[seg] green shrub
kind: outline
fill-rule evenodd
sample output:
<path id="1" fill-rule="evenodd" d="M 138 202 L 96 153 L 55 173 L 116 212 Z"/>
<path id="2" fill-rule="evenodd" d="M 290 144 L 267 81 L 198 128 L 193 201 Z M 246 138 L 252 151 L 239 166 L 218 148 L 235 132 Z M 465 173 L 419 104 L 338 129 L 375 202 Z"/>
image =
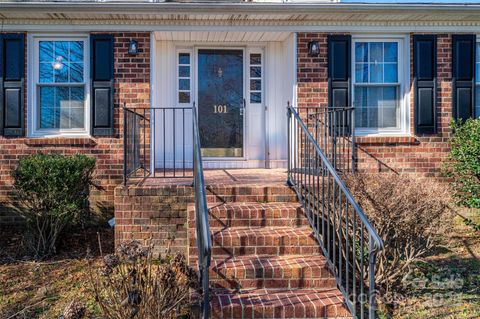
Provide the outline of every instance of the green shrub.
<path id="1" fill-rule="evenodd" d="M 453 136 L 449 142 L 451 149 L 449 156 L 449 160 L 446 165 L 446 174 L 454 179 L 451 184 L 457 200 L 457 204 L 471 208 L 480 208 L 480 119 L 469 119 L 463 123 L 461 122 L 452 122 L 451 127 L 453 131 Z"/>
<path id="2" fill-rule="evenodd" d="M 21 212 L 26 221 L 28 228 L 29 243 L 37 259 L 55 253 L 57 239 L 66 226 L 73 225 L 79 222 L 88 214 L 89 208 L 88 200 L 96 159 L 82 155 L 75 155 L 70 157 L 54 154 L 35 154 L 21 159 L 17 167 L 12 173 L 17 198 L 25 205 Z"/>

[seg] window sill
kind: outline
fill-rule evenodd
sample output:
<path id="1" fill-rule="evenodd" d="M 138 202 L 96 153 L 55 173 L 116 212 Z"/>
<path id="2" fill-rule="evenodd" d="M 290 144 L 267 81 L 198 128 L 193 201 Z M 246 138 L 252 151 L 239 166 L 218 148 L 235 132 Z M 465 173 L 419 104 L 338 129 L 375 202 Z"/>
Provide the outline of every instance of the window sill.
<path id="1" fill-rule="evenodd" d="M 356 137 L 356 143 L 364 145 L 364 144 L 377 145 L 393 145 L 391 144 L 397 145 L 402 144 L 406 145 L 419 144 L 419 140 L 413 136 L 363 136 L 359 137 Z"/>
<path id="2" fill-rule="evenodd" d="M 87 137 L 66 137 L 58 136 L 56 137 L 30 137 L 25 140 L 25 144 L 29 146 L 93 146 L 97 144 L 94 139 Z"/>

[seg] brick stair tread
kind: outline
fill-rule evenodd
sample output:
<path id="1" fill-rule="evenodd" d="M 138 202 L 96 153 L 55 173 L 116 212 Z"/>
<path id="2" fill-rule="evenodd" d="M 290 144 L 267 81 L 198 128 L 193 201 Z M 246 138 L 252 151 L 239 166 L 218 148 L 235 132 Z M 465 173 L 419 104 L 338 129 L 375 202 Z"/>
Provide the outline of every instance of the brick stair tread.
<path id="1" fill-rule="evenodd" d="M 212 318 L 324 318 L 351 318 L 351 315 L 343 302 L 343 297 L 338 289 L 334 288 L 327 289 L 249 289 L 240 291 L 224 289 L 212 289 L 210 303 Z"/>

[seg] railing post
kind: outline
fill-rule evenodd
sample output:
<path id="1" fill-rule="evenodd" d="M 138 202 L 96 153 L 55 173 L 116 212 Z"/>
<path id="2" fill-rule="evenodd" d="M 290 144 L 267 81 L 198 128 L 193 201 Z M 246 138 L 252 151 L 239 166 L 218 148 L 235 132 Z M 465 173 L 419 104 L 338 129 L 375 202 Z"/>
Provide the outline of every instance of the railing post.
<path id="1" fill-rule="evenodd" d="M 123 180 L 124 186 L 126 186 L 127 180 L 127 112 L 125 107 L 125 103 L 124 102 L 123 111 L 124 118 L 123 129 L 123 143 L 124 155 Z"/>
<path id="2" fill-rule="evenodd" d="M 351 111 L 351 135 L 352 143 L 351 141 L 352 163 L 352 174 L 355 174 L 356 172 L 356 146 L 355 127 L 355 108 L 352 108 Z"/>
<path id="3" fill-rule="evenodd" d="M 287 105 L 287 184 L 291 186 L 293 186 L 293 184 L 291 178 L 291 171 L 292 167 L 291 163 L 292 153 L 291 155 L 292 150 L 291 131 L 291 116 L 290 103 L 288 100 Z"/>
<path id="4" fill-rule="evenodd" d="M 375 275 L 376 252 L 373 239 L 371 233 L 369 236 L 369 293 L 368 297 L 369 303 L 369 319 L 375 319 L 376 310 L 376 306 Z"/>

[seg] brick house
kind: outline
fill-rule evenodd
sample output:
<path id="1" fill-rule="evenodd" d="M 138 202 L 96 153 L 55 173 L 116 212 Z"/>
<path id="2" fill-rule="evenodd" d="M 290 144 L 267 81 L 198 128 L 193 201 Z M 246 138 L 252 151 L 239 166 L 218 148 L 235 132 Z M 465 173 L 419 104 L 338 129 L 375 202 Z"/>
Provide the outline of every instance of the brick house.
<path id="1" fill-rule="evenodd" d="M 346 167 L 367 172 L 389 171 L 423 177 L 439 177 L 442 162 L 448 152 L 449 122 L 455 119 L 480 116 L 480 87 L 475 75 L 480 64 L 476 34 L 480 32 L 480 4 L 359 4 L 325 0 L 259 1 L 107 1 L 29 2 L 4 1 L 0 5 L 0 223 L 7 224 L 19 222 L 12 210 L 10 173 L 20 157 L 37 152 L 90 155 L 97 158 L 96 179 L 103 189 L 92 193 L 92 208 L 116 214 L 116 242 L 131 238 L 153 241 L 158 249 L 169 247 L 187 253 L 194 264 L 197 260 L 195 204 L 198 194 L 191 185 L 195 151 L 192 120 L 197 122 L 209 206 L 213 239 L 212 282 L 227 290 L 216 294 L 210 306 L 216 317 L 350 317 L 363 306 L 350 300 L 338 267 L 329 254 L 327 245 L 319 243 L 318 224 L 304 217 L 305 194 L 285 184 L 289 168 L 289 181 L 298 186 L 295 173 L 303 174 L 314 158 L 315 167 L 339 169 L 337 161 Z M 333 133 L 350 150 L 332 157 L 327 154 L 331 130 L 322 131 L 327 138 L 321 142 L 309 120 L 318 113 L 310 109 L 323 110 L 327 124 L 344 118 L 343 133 Z M 299 122 L 306 121 L 305 128 L 325 152 L 324 160 L 315 150 Z M 328 112 L 337 108 L 350 108 L 342 113 Z M 274 297 L 260 300 L 260 291 Z M 260 314 L 254 300 L 264 306 Z M 236 257 L 224 263 L 225 255 Z M 237 294 L 233 288 L 247 289 Z M 304 150 L 292 150 L 292 145 Z"/>

